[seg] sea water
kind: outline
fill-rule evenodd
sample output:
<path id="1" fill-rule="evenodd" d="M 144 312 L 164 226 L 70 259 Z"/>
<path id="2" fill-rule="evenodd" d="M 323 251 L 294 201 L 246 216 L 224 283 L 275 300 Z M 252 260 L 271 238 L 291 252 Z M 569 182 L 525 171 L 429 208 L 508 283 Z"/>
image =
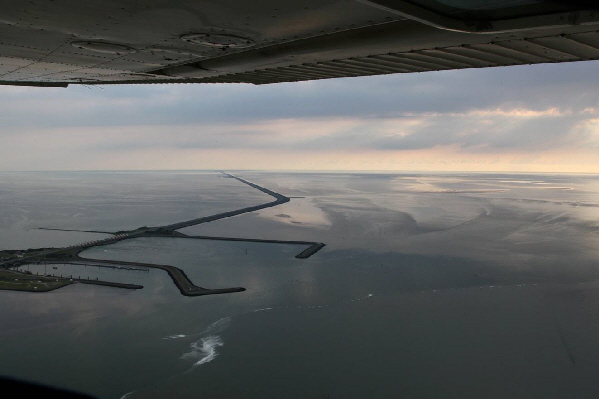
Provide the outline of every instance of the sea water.
<path id="1" fill-rule="evenodd" d="M 199 297 L 183 297 L 163 270 L 137 271 L 79 267 L 106 280 L 140 283 L 144 289 L 132 290 L 76 284 L 48 293 L 1 292 L 0 371 L 3 375 L 86 392 L 100 398 L 227 398 L 550 397 L 596 397 L 599 393 L 596 376 L 599 371 L 599 292 L 597 282 L 599 267 L 599 177 L 591 175 L 285 173 L 240 171 L 233 174 L 293 198 L 287 204 L 180 230 L 191 235 L 325 242 L 326 247 L 306 260 L 293 257 L 305 248 L 297 245 L 168 238 L 139 238 L 85 250 L 82 257 L 168 264 L 182 268 L 195 285 L 211 288 L 245 286 L 246 292 Z M 215 172 L 0 173 L 0 247 L 8 249 L 74 244 L 103 233 L 44 231 L 43 237 L 32 234 L 40 227 L 105 232 L 166 224 L 267 202 L 271 197 Z M 58 265 L 73 273 L 76 266 Z"/>

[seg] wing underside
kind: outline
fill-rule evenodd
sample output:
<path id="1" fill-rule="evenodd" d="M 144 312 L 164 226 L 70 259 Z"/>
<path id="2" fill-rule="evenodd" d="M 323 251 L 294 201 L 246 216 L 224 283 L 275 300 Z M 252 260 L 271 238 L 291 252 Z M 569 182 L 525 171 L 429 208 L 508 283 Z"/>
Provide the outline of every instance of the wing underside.
<path id="1" fill-rule="evenodd" d="M 236 0 L 104 1 L 43 0 L 18 2 L 0 1 L 4 13 L 0 20 L 0 85 L 64 86 L 70 84 L 183 83 L 241 83 L 264 84 L 344 77 L 587 60 L 599 59 L 599 14 L 584 3 L 531 0 L 423 0 L 415 1 L 385 0 L 324 0 L 240 2 Z"/>

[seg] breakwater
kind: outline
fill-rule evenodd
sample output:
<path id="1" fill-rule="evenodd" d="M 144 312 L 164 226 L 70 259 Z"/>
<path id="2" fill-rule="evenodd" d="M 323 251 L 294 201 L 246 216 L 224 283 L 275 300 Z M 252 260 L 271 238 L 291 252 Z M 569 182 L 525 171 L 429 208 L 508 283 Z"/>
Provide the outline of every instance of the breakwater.
<path id="1" fill-rule="evenodd" d="M 108 265 L 121 266 L 129 267 L 130 266 L 144 268 L 150 268 L 159 269 L 167 272 L 167 273 L 179 290 L 182 295 L 187 296 L 197 296 L 215 294 L 238 292 L 246 291 L 244 287 L 236 287 L 217 289 L 213 289 L 201 287 L 194 285 L 183 270 L 171 265 L 167 265 L 144 263 L 113 260 L 99 260 L 95 259 L 79 258 L 77 261 L 82 263 L 96 266 L 100 263 Z M 93 282 L 95 280 L 89 280 Z"/>

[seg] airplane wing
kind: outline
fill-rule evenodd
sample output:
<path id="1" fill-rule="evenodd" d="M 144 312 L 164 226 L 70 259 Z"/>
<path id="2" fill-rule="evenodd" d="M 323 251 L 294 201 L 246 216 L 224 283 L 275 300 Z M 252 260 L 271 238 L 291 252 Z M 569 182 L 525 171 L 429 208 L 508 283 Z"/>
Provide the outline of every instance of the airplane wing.
<path id="1" fill-rule="evenodd" d="M 63 86 L 70 84 L 220 83 L 242 83 L 263 84 L 343 77 L 586 60 L 599 59 L 599 3 L 587 1 L 513 0 L 250 0 L 30 0 L 26 1 L 1 0 L 2 14 L 0 18 L 0 85 Z"/>

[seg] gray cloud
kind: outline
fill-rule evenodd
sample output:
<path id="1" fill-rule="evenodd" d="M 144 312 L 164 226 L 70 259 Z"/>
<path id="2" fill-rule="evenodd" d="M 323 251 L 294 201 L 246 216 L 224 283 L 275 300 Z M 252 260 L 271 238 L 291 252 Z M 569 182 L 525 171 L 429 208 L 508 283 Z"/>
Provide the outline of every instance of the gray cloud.
<path id="1" fill-rule="evenodd" d="M 147 124 L 158 125 L 242 122 L 280 118 L 323 117 L 352 117 L 375 118 L 417 112 L 465 112 L 475 109 L 501 106 L 526 107 L 539 110 L 554 107 L 569 109 L 599 105 L 599 70 L 597 62 L 579 62 L 568 64 L 555 64 L 394 75 L 260 86 L 246 85 L 181 85 L 78 87 L 59 89 L 12 88 L 0 91 L 0 104 L 5 112 L 0 119 L 4 126 L 111 126 Z"/>
<path id="2" fill-rule="evenodd" d="M 24 157 L 41 157 L 51 163 L 53 154 L 42 153 L 46 147 L 58 151 L 80 152 L 82 156 L 69 159 L 69 167 L 76 167 L 86 153 L 123 154 L 144 150 L 174 154 L 178 151 L 231 149 L 276 151 L 281 150 L 309 153 L 332 151 L 390 151 L 427 149 L 439 146 L 451 146 L 464 153 L 536 152 L 557 149 L 595 148 L 597 141 L 588 129 L 581 128 L 599 113 L 599 62 L 571 63 L 368 77 L 260 86 L 244 85 L 168 85 L 81 87 L 54 89 L 0 87 L 0 148 L 4 147 L 2 168 Z M 14 150 L 27 140 L 28 151 Z"/>
<path id="3" fill-rule="evenodd" d="M 306 139 L 294 144 L 295 148 L 307 150 L 326 150 L 337 149 L 354 150 L 367 149 L 383 151 L 412 150 L 426 149 L 441 146 L 454 146 L 465 152 L 483 153 L 513 151 L 536 152 L 555 149 L 574 149 L 583 146 L 596 146 L 588 136 L 588 132 L 580 130 L 579 126 L 592 116 L 582 112 L 551 115 L 552 110 L 531 116 L 518 115 L 518 110 L 508 111 L 503 114 L 499 110 L 498 115 L 480 116 L 475 113 L 453 114 L 437 113 L 433 115 L 419 114 L 390 119 L 381 118 L 375 124 L 363 120 L 351 129 Z M 386 122 L 386 126 L 381 127 L 381 121 Z M 418 121 L 411 126 L 410 121 Z"/>

